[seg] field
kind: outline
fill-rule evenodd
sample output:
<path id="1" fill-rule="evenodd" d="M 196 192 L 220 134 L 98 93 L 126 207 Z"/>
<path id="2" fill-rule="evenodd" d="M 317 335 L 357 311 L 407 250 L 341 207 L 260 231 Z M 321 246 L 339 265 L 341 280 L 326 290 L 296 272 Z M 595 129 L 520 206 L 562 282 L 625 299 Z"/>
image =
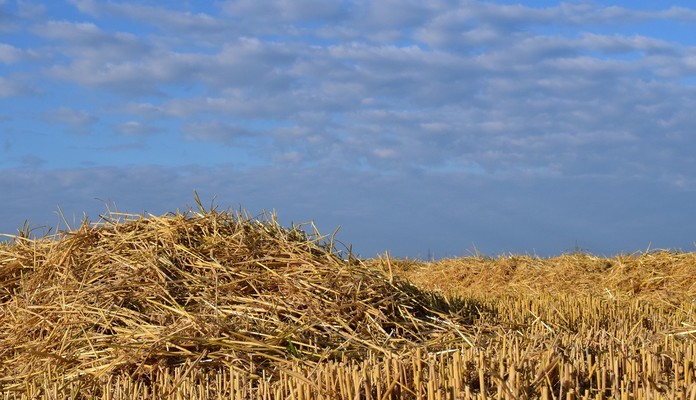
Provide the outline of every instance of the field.
<path id="1" fill-rule="evenodd" d="M 321 236 L 312 225 L 281 227 L 273 215 L 252 217 L 243 212 L 208 210 L 198 202 L 198 208 L 161 216 L 108 213 L 95 221 L 45 237 L 33 237 L 26 229 L 0 246 L 0 399 L 61 398 L 86 399 L 652 399 L 696 399 L 696 253 L 657 251 L 605 258 L 579 253 L 550 258 L 515 255 L 495 257 L 474 256 L 430 262 L 383 258 L 363 260 L 337 248 L 331 236 Z"/>

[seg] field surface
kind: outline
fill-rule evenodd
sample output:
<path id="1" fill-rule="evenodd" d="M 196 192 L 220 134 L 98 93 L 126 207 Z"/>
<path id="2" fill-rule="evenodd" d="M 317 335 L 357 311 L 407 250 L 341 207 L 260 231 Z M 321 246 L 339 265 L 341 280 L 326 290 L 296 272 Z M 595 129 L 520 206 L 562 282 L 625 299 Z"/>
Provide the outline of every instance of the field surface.
<path id="1" fill-rule="evenodd" d="M 332 237 L 321 236 L 311 225 L 282 228 L 271 214 L 253 218 L 242 212 L 208 210 L 199 204 L 199 209 L 159 216 L 110 213 L 68 231 L 38 238 L 25 231 L 0 246 L 0 398 L 213 399 L 696 399 L 696 253 L 654 252 L 603 258 L 581 253 L 548 258 L 515 255 L 492 258 L 477 256 L 428 262 L 382 258 L 365 260 L 337 250 Z"/>

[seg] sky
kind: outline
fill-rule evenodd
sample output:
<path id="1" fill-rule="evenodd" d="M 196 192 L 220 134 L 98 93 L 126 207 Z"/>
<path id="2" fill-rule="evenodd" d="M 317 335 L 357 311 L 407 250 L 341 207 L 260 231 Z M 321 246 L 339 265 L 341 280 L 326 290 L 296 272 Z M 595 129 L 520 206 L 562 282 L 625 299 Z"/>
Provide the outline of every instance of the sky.
<path id="1" fill-rule="evenodd" d="M 691 2 L 617 1 L 550 1 L 402 0 L 62 1 L 0 0 L 0 233 L 15 235 L 27 220 L 36 236 L 78 225 L 85 216 L 95 222 L 108 210 L 159 215 L 194 205 L 194 193 L 220 209 L 243 209 L 254 215 L 274 209 L 283 225 L 313 221 L 324 235 L 339 229 L 335 239 L 364 258 L 385 254 L 422 259 L 479 255 L 531 254 L 546 257 L 579 250 L 605 256 L 657 249 L 696 251 L 696 8 Z"/>

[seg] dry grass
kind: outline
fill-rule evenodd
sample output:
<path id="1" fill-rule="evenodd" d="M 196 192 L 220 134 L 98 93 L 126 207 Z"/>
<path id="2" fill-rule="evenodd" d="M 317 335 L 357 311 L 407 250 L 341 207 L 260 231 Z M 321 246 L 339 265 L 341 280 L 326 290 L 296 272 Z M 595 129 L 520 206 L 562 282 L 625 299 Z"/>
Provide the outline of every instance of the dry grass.
<path id="1" fill-rule="evenodd" d="M 198 202 L 198 209 L 158 216 L 109 213 L 95 223 L 84 222 L 78 229 L 36 239 L 23 234 L 0 246 L 0 398 L 130 398 L 387 399 L 675 398 L 696 399 L 696 294 L 696 254 L 660 252 L 605 259 L 578 254 L 549 259 L 522 256 L 493 258 L 473 257 L 430 263 L 388 259 L 359 260 L 334 249 L 332 237 L 322 237 L 311 226 L 282 228 L 272 215 L 254 219 L 241 212 L 207 210 Z"/>

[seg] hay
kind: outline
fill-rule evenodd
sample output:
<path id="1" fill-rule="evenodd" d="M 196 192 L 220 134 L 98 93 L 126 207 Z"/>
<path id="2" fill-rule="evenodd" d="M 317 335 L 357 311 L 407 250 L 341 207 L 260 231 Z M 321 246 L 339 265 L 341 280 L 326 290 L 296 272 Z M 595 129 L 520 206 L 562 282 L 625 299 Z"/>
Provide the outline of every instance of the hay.
<path id="1" fill-rule="evenodd" d="M 40 378 L 45 387 L 47 372 L 63 382 L 81 380 L 87 383 L 111 374 L 126 373 L 133 378 L 156 370 L 195 363 L 206 368 L 232 368 L 253 376 L 272 375 L 277 367 L 298 359 L 310 364 L 333 359 L 359 359 L 369 353 L 393 355 L 419 347 L 439 349 L 465 336 L 460 327 L 473 320 L 474 305 L 451 300 L 419 290 L 405 281 L 368 267 L 361 261 L 335 250 L 332 239 L 304 231 L 302 226 L 282 228 L 273 215 L 253 218 L 242 212 L 207 210 L 199 204 L 199 209 L 156 216 L 110 212 L 94 223 L 85 220 L 78 229 L 33 239 L 21 234 L 0 247 L 0 390 L 17 390 Z"/>
<path id="2" fill-rule="evenodd" d="M 491 258 L 482 256 L 445 259 L 435 262 L 423 262 L 412 260 L 392 260 L 393 272 L 424 289 L 456 295 L 484 295 L 495 298 L 512 294 L 536 297 L 551 292 L 579 297 L 586 296 L 611 300 L 620 299 L 677 305 L 696 301 L 696 254 L 661 250 L 649 252 L 619 255 L 607 258 L 581 253 L 565 254 L 556 257 L 544 258 L 526 255 L 514 255 Z M 379 266 L 379 261 L 371 261 L 372 265 Z"/>

